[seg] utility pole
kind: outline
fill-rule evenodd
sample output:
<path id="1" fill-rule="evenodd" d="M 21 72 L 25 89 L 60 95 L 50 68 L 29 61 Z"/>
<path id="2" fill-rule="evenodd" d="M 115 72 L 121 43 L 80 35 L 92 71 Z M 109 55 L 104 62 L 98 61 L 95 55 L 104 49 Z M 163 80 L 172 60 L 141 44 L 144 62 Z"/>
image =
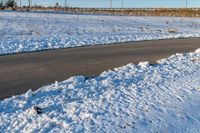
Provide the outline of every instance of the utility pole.
<path id="1" fill-rule="evenodd" d="M 124 0 L 122 0 L 122 10 L 124 7 Z"/>
<path id="2" fill-rule="evenodd" d="M 110 0 L 110 9 L 112 9 L 112 0 Z"/>
<path id="3" fill-rule="evenodd" d="M 185 4 L 187 5 L 185 5 L 187 9 L 188 5 L 188 0 L 185 0 Z"/>
<path id="4" fill-rule="evenodd" d="M 65 0 L 65 8 L 67 8 L 68 4 L 67 5 L 67 0 Z"/>
<path id="5" fill-rule="evenodd" d="M 20 8 L 22 5 L 21 4 L 21 0 L 19 0 Z"/>
<path id="6" fill-rule="evenodd" d="M 65 5 L 64 10 L 67 11 L 67 0 L 65 0 Z"/>

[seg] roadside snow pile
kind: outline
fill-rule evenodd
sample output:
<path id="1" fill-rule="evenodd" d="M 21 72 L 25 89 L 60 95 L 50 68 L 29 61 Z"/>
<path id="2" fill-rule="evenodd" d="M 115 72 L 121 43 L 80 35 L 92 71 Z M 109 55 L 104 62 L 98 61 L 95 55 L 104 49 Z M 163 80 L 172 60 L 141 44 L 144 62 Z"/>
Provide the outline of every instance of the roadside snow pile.
<path id="1" fill-rule="evenodd" d="M 112 71 L 103 72 L 100 76 L 93 78 L 88 78 L 80 76 L 73 77 L 65 81 L 42 87 L 36 92 L 29 91 L 25 94 L 20 96 L 14 96 L 11 98 L 0 101 L 0 132 L 85 132 L 136 132 L 140 133 L 147 132 L 182 132 L 200 133 L 200 103 L 200 49 L 193 53 L 183 54 L 177 54 L 165 59 L 160 60 L 157 65 L 151 65 L 145 62 L 138 65 L 130 64 L 116 69 Z"/>
<path id="2" fill-rule="evenodd" d="M 163 39 L 174 38 L 200 37 L 200 18 L 186 18 L 164 17 L 143 17 L 123 16 L 89 15 L 64 14 L 42 13 L 8 12 L 4 11 L 0 11 L 0 54 L 5 54 L 22 52 L 35 51 L 47 49 L 52 49 L 74 47 L 90 45 L 108 44 L 120 42 Z"/>

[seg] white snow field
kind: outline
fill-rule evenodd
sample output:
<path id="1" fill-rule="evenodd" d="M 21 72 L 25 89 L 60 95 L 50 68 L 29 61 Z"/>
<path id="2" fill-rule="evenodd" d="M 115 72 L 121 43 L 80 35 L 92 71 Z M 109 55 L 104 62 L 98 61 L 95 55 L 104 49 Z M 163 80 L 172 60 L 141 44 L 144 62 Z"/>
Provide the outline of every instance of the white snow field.
<path id="1" fill-rule="evenodd" d="M 119 133 L 127 132 L 150 133 L 148 132 L 157 133 L 169 132 L 184 133 L 200 133 L 200 103 L 200 48 L 194 52 L 183 54 L 177 54 L 165 59 L 159 60 L 157 65 L 151 65 L 147 62 L 142 62 L 137 65 L 131 64 L 102 73 L 98 77 L 90 78 L 79 76 L 72 77 L 62 82 L 56 82 L 51 85 L 45 86 L 34 92 L 30 90 L 25 94 L 0 101 L 0 132 L 34 132 L 32 133 L 61 132 L 65 133 L 73 132 L 104 133 L 102 132 Z"/>
<path id="2" fill-rule="evenodd" d="M 35 51 L 47 49 L 65 48 L 72 47 L 92 45 L 103 44 L 109 44 L 119 42 L 134 41 L 149 40 L 177 38 L 200 37 L 200 18 L 187 18 L 165 17 L 144 17 L 122 16 L 96 15 L 82 15 L 70 14 L 36 13 L 16 12 L 0 11 L 0 54 L 6 54 L 22 52 Z"/>

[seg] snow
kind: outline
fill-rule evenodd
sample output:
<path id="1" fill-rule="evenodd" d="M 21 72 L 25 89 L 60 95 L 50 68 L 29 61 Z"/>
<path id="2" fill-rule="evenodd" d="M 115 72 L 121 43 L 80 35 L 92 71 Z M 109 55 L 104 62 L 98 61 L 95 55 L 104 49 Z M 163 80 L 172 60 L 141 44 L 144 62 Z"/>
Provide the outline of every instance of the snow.
<path id="1" fill-rule="evenodd" d="M 48 49 L 52 49 L 74 47 L 93 45 L 111 44 L 119 42 L 150 40 L 177 38 L 200 37 L 200 18 L 187 18 L 165 17 L 144 17 L 122 16 L 100 15 L 92 15 L 70 14 L 41 13 L 14 12 L 0 11 L 0 54 L 7 54 L 23 52 L 35 51 Z"/>
<path id="2" fill-rule="evenodd" d="M 196 53 L 200 53 L 200 48 L 195 51 Z"/>
<path id="3" fill-rule="evenodd" d="M 149 65 L 149 62 L 145 61 L 147 62 L 141 62 L 137 65 L 144 69 L 145 68 Z"/>
<path id="4" fill-rule="evenodd" d="M 25 95 L 26 100 L 27 99 L 33 95 L 33 94 L 32 90 L 31 90 L 27 91 L 27 93 Z"/>
<path id="5" fill-rule="evenodd" d="M 11 98 L 0 101 L 0 132 L 85 132 L 136 132 L 140 133 L 155 132 L 169 132 L 192 133 L 200 133 L 200 111 L 199 113 L 200 103 L 200 48 L 194 52 L 182 54 L 179 53 L 168 58 L 159 60 L 157 64 L 152 65 L 147 62 L 142 62 L 137 65 L 131 63 L 125 66 L 104 72 L 97 77 L 91 78 L 87 78 L 83 76 L 74 76 L 64 81 L 45 86 L 34 92 L 30 90 L 25 94 L 11 97 Z"/>

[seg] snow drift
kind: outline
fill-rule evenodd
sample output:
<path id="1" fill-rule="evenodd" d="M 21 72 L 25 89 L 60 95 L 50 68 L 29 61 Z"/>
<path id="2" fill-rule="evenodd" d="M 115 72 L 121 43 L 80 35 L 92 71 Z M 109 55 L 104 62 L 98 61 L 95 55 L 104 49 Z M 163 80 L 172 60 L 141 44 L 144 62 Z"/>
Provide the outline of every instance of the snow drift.
<path id="1" fill-rule="evenodd" d="M 88 78 L 81 76 L 76 76 L 61 82 L 56 82 L 51 85 L 45 86 L 34 92 L 30 90 L 25 94 L 0 101 L 0 132 L 85 132 L 157 132 L 182 132 L 200 133 L 200 115 L 199 111 L 200 105 L 200 51 L 199 49 L 194 52 L 185 54 L 177 54 L 165 59 L 159 60 L 157 65 L 151 65 L 147 62 L 139 63 L 138 65 L 130 64 L 111 71 L 104 72 L 97 77 L 92 78 Z"/>
<path id="2" fill-rule="evenodd" d="M 200 18 L 186 18 L 164 17 L 144 17 L 122 16 L 91 15 L 62 14 L 44 13 L 37 13 L 15 12 L 5 12 L 0 11 L 0 54 L 7 54 L 51 49 L 63 48 L 83 46 L 94 45 L 110 44 L 120 42 L 163 39 L 177 38 L 200 37 Z"/>

